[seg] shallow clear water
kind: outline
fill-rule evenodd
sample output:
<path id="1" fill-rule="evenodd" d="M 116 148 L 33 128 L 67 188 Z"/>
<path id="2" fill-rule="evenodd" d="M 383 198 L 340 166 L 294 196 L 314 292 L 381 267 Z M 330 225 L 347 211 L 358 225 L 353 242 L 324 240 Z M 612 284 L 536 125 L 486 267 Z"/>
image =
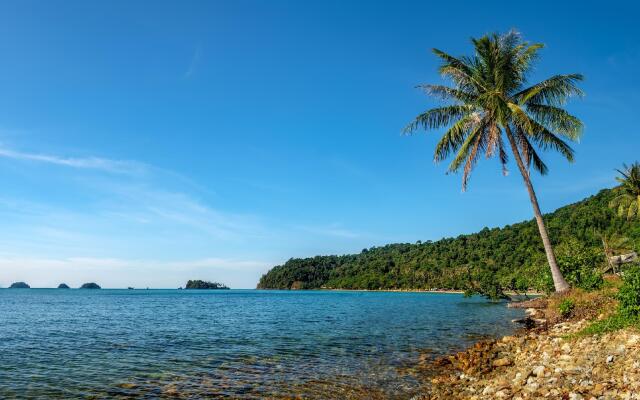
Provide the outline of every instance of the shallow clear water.
<path id="1" fill-rule="evenodd" d="M 407 398 L 419 388 L 424 379 L 411 368 L 427 355 L 436 356 L 464 348 L 484 335 L 495 336 L 507 334 L 514 329 L 510 319 L 521 316 L 521 311 L 507 308 L 502 304 L 491 304 L 479 298 L 466 299 L 456 294 L 359 292 L 231 290 L 227 291 L 139 290 L 4 289 L 0 291 L 0 398 L 107 398 L 170 397 L 288 398 L 298 395 L 307 398 Z"/>

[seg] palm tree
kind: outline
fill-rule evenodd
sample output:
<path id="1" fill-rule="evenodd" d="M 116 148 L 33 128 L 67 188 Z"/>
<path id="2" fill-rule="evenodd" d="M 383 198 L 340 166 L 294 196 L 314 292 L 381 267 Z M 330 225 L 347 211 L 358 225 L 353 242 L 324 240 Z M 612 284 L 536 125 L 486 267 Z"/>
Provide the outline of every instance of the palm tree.
<path id="1" fill-rule="evenodd" d="M 637 161 L 630 166 L 623 164 L 623 170 L 617 170 L 621 176 L 615 179 L 622 185 L 616 189 L 617 195 L 610 203 L 611 208 L 616 208 L 619 216 L 624 216 L 628 219 L 632 219 L 636 216 L 640 218 L 640 165 Z"/>
<path id="2" fill-rule="evenodd" d="M 584 78 L 578 74 L 555 75 L 531 86 L 527 86 L 527 77 L 542 45 L 524 42 L 518 33 L 513 31 L 503 35 L 493 34 L 472 40 L 475 50 L 475 55 L 457 58 L 437 49 L 432 50 L 442 61 L 439 71 L 442 76 L 452 81 L 453 86 L 435 85 L 423 85 L 419 86 L 428 94 L 450 103 L 444 106 L 431 109 L 417 116 L 415 120 L 405 128 L 405 133 L 411 133 L 422 127 L 426 130 L 448 127 L 435 149 L 434 161 L 439 162 L 455 154 L 448 170 L 454 173 L 462 169 L 462 189 L 466 188 L 471 171 L 482 153 L 489 157 L 497 155 L 505 175 L 510 151 L 520 171 L 529 195 L 550 268 L 556 292 L 570 288 L 559 269 L 531 180 L 530 166 L 543 175 L 549 170 L 538 154 L 539 150 L 555 149 L 569 161 L 573 162 L 573 150 L 564 139 L 576 140 L 580 137 L 583 127 L 580 120 L 561 108 L 571 96 L 584 94 L 576 85 Z M 509 147 L 504 143 L 505 136 Z"/>

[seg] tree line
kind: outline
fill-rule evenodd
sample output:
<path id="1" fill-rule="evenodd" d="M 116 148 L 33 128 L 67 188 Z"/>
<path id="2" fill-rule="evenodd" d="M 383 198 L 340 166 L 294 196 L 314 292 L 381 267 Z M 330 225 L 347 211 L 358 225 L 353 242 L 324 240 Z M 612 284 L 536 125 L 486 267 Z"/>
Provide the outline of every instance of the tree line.
<path id="1" fill-rule="evenodd" d="M 365 249 L 359 254 L 320 256 L 308 258 L 292 258 L 282 265 L 276 266 L 260 278 L 258 289 L 367 289 L 371 290 L 390 289 L 448 289 L 472 291 L 491 294 L 491 290 L 527 290 L 552 291 L 554 287 L 544 249 L 535 219 L 499 228 L 485 228 L 477 233 L 433 241 L 393 244 Z M 624 252 L 637 249 L 640 242 L 640 218 L 629 219 L 613 210 L 609 205 L 619 194 L 619 189 L 604 189 L 595 195 L 576 203 L 561 208 L 544 216 L 552 243 L 556 248 L 558 262 L 566 279 L 575 285 L 590 285 L 589 280 L 597 281 L 598 269 L 605 266 L 605 254 L 603 242 L 612 237 L 625 237 L 624 246 L 615 250 Z"/>

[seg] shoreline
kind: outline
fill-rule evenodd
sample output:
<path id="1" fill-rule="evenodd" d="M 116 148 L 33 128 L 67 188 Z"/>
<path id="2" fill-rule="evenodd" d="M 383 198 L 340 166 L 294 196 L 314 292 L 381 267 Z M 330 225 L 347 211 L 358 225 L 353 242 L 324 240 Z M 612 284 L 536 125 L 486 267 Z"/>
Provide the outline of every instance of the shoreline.
<path id="1" fill-rule="evenodd" d="M 464 294 L 464 291 L 460 290 L 449 290 L 445 289 L 441 290 L 414 289 L 352 289 L 330 288 L 320 288 L 316 289 L 306 289 L 313 291 L 329 291 L 344 292 L 342 291 L 351 292 L 385 292 L 400 293 L 404 292 L 409 293 L 432 293 L 455 294 Z M 295 291 L 298 289 L 289 289 Z"/>
<path id="2" fill-rule="evenodd" d="M 462 290 L 438 289 L 439 290 L 418 289 L 350 289 L 328 288 L 321 288 L 317 289 L 303 289 L 301 290 L 320 291 L 340 291 L 363 292 L 374 292 L 413 293 L 429 293 L 452 294 L 463 294 L 466 292 Z M 518 293 L 511 291 L 505 291 L 504 293 L 510 296 L 543 296 L 545 293 L 530 291 L 522 293 Z M 300 290 L 298 289 L 288 289 L 293 291 Z M 286 289 L 273 289 L 276 290 L 288 290 Z M 272 290 L 270 289 L 258 289 L 261 290 Z"/>
<path id="3" fill-rule="evenodd" d="M 587 318 L 569 321 L 553 321 L 554 317 L 547 315 L 540 309 L 528 308 L 526 313 L 540 325 L 531 329 L 521 329 L 513 335 L 493 340 L 481 341 L 463 351 L 439 358 L 431 362 L 432 373 L 424 377 L 431 383 L 423 393 L 413 396 L 411 400 L 484 400 L 505 399 L 520 400 L 541 398 L 579 400 L 640 399 L 640 331 L 631 327 L 600 335 L 577 335 L 592 321 Z"/>

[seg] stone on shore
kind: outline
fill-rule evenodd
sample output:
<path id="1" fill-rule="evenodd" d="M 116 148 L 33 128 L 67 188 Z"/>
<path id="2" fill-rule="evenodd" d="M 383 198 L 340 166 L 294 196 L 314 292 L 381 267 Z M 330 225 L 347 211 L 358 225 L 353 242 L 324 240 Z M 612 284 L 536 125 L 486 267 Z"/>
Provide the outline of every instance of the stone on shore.
<path id="1" fill-rule="evenodd" d="M 427 391 L 416 398 L 421 400 L 450 399 L 473 399 L 482 400 L 505 399 L 562 399 L 587 400 L 640 399 L 640 335 L 637 330 L 629 328 L 596 336 L 571 336 L 588 325 L 587 319 L 575 322 L 564 322 L 550 326 L 547 330 L 535 329 L 516 336 L 508 336 L 499 340 L 479 343 L 466 351 L 447 357 L 447 362 L 435 365 L 443 371 L 432 380 L 433 384 Z"/>

